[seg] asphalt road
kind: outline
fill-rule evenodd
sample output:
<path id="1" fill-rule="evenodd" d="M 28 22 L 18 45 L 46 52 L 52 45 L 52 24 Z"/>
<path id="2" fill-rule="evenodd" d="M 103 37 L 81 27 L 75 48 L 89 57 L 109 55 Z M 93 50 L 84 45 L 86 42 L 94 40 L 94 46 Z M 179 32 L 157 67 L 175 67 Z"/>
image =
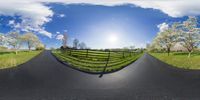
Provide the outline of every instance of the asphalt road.
<path id="1" fill-rule="evenodd" d="M 100 75 L 93 75 L 81 72 L 78 71 L 63 65 L 56 60 L 51 54 L 50 51 L 46 51 L 41 54 L 30 61 L 16 68 L 3 70 L 0 70 L 0 100 L 200 100 L 200 71 L 189 71 L 176 69 L 171 67 L 164 63 L 163 63 L 147 54 L 146 54 L 134 63 L 119 71 L 114 73 L 107 74 L 100 78 L 98 76 Z"/>

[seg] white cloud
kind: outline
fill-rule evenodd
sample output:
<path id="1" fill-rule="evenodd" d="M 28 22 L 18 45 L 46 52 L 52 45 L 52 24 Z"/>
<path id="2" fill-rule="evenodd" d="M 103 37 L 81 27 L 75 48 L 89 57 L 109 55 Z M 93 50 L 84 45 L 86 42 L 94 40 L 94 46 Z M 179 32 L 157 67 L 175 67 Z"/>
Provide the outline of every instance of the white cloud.
<path id="1" fill-rule="evenodd" d="M 40 33 L 49 37 L 51 37 L 51 33 L 48 32 L 42 28 L 42 24 L 43 25 L 48 22 L 51 21 L 51 16 L 52 18 L 53 13 L 50 9 L 50 8 L 46 6 L 42 3 L 40 2 L 36 2 L 33 0 L 14 0 L 1 0 L 0 3 L 0 15 L 13 16 L 17 15 L 20 16 L 21 16 L 22 22 L 20 23 L 15 23 L 14 21 L 10 21 L 9 24 L 12 24 L 15 29 L 17 27 L 24 31 L 34 31 Z M 37 30 L 39 31 L 36 31 Z"/>
<path id="2" fill-rule="evenodd" d="M 13 25 L 15 22 L 15 20 L 10 20 L 9 23 L 9 25 Z"/>
<path id="3" fill-rule="evenodd" d="M 65 17 L 65 14 L 60 14 L 57 16 L 61 18 Z"/>
<path id="4" fill-rule="evenodd" d="M 176 17 L 199 15 L 200 15 L 200 8 L 199 3 L 200 5 L 200 0 L 36 0 L 40 2 L 42 1 L 45 2 L 59 2 L 68 4 L 73 3 L 86 3 L 98 5 L 103 5 L 110 6 L 126 4 L 133 4 L 139 7 L 146 8 L 151 8 L 160 10 L 165 13 L 169 15 L 169 16 Z"/>
<path id="5" fill-rule="evenodd" d="M 51 7 L 46 6 L 45 3 L 63 3 L 67 4 L 76 3 L 87 3 L 97 5 L 103 5 L 110 6 L 126 4 L 131 4 L 144 8 L 151 8 L 160 10 L 170 16 L 174 17 L 178 17 L 194 15 L 200 15 L 200 8 L 199 3 L 200 5 L 200 0 L 150 0 L 143 0 L 145 1 L 139 0 L 0 0 L 0 15 L 14 16 L 16 15 L 21 16 L 22 22 L 20 23 L 15 23 L 14 27 L 20 28 L 25 31 L 33 31 L 38 32 L 49 37 L 52 37 L 51 33 L 47 32 L 42 26 L 46 23 L 50 21 L 51 21 L 51 17 L 53 16 L 53 11 L 49 8 Z M 60 15 L 60 17 L 64 17 L 64 15 Z"/>
<path id="6" fill-rule="evenodd" d="M 57 31 L 56 33 L 59 34 L 61 33 Z"/>
<path id="7" fill-rule="evenodd" d="M 50 37 L 48 38 L 52 38 L 52 33 L 48 32 L 43 29 L 39 30 L 38 32 L 44 35 Z"/>
<path id="8" fill-rule="evenodd" d="M 136 1 L 132 4 L 134 4 L 143 8 L 151 8 L 160 10 L 165 13 L 169 15 L 169 16 L 176 17 L 189 16 L 193 16 L 200 15 L 200 8 L 199 3 L 200 5 L 200 0 L 159 0 L 161 1 L 155 0 L 156 1 L 151 0 L 149 1 Z"/>
<path id="9" fill-rule="evenodd" d="M 14 28 L 14 30 L 20 29 L 21 25 L 20 27 L 20 23 L 16 23 L 15 20 L 10 20 L 8 24 L 10 26 L 13 28 Z"/>
<path id="10" fill-rule="evenodd" d="M 59 40 L 63 40 L 64 36 L 61 34 L 60 34 L 56 36 L 56 39 Z"/>
<path id="11" fill-rule="evenodd" d="M 165 23 L 162 23 L 156 26 L 159 28 L 160 32 L 162 32 L 169 28 L 169 25 L 168 24 L 164 22 Z"/>

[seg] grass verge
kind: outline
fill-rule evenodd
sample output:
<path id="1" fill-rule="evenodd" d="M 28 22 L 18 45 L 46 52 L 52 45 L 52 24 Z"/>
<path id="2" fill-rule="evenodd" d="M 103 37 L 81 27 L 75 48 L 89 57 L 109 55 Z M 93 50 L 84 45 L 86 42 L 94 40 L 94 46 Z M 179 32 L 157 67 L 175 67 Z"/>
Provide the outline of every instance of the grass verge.
<path id="1" fill-rule="evenodd" d="M 188 53 L 175 52 L 171 53 L 168 57 L 167 53 L 149 53 L 153 56 L 157 58 L 166 63 L 178 68 L 187 69 L 199 70 L 200 68 L 200 53 L 192 53 L 190 58 L 188 58 Z"/>
<path id="2" fill-rule="evenodd" d="M 14 67 L 20 64 L 24 63 L 28 61 L 40 53 L 42 51 L 19 51 L 18 54 L 15 54 L 15 52 L 0 52 L 0 69 L 2 69 Z"/>
<path id="3" fill-rule="evenodd" d="M 56 51 L 52 51 L 52 52 L 57 58 L 63 62 L 65 62 L 71 65 L 75 68 L 85 72 L 97 73 L 101 73 L 106 65 L 106 62 L 107 64 L 107 66 L 105 72 L 112 72 L 121 69 L 126 66 L 135 61 L 141 56 L 142 56 L 142 53 L 123 53 L 125 54 L 118 52 L 110 52 L 110 57 L 108 63 L 107 62 L 108 58 L 108 52 L 102 51 L 91 51 L 93 50 L 86 51 L 82 50 L 77 50 L 62 52 L 58 50 L 54 50 Z"/>

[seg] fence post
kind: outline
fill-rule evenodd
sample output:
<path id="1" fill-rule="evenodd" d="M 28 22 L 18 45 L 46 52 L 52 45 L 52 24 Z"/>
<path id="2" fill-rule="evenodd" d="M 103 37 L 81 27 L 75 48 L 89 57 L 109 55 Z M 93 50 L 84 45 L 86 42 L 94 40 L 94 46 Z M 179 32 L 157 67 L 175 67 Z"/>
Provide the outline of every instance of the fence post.
<path id="1" fill-rule="evenodd" d="M 125 58 L 125 52 L 123 50 L 123 58 Z"/>
<path id="2" fill-rule="evenodd" d="M 88 57 L 88 50 L 87 48 L 86 57 Z"/>
<path id="3" fill-rule="evenodd" d="M 102 72 L 99 77 L 102 77 L 105 72 L 109 62 L 110 58 L 110 49 L 108 55 L 107 59 L 106 64 Z"/>
<path id="4" fill-rule="evenodd" d="M 71 50 L 73 49 L 70 49 L 70 56 L 72 55 L 71 51 L 72 52 Z"/>

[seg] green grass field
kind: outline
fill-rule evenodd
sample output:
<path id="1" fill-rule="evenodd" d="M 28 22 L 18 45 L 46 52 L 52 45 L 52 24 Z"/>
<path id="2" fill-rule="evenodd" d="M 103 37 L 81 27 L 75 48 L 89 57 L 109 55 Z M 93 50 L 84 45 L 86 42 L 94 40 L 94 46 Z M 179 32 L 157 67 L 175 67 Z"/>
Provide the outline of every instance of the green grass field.
<path id="1" fill-rule="evenodd" d="M 200 53 L 192 53 L 190 58 L 188 58 L 188 53 L 182 53 L 174 52 L 176 53 L 171 53 L 169 57 L 167 54 L 168 53 L 149 53 L 153 56 L 161 60 L 162 61 L 174 66 L 179 68 L 188 69 L 200 69 Z"/>
<path id="2" fill-rule="evenodd" d="M 109 72 L 114 71 L 116 70 L 124 67 L 138 59 L 142 54 L 142 53 L 131 52 L 127 52 L 123 53 L 124 52 L 118 52 L 114 51 L 110 52 L 110 54 L 109 61 L 108 58 L 109 52 L 102 51 L 84 50 L 68 50 L 64 52 L 62 52 L 58 50 L 54 51 L 52 51 L 53 54 L 62 61 L 66 62 L 74 67 L 75 67 L 81 70 L 89 72 L 102 72 L 107 63 L 107 66 L 105 72 Z M 108 64 L 107 61 L 107 59 L 108 60 Z"/>
<path id="3" fill-rule="evenodd" d="M 42 51 L 19 51 L 17 55 L 16 56 L 15 52 L 0 52 L 0 69 L 9 68 L 14 67 L 18 65 L 26 62 L 34 57 L 40 53 Z"/>

